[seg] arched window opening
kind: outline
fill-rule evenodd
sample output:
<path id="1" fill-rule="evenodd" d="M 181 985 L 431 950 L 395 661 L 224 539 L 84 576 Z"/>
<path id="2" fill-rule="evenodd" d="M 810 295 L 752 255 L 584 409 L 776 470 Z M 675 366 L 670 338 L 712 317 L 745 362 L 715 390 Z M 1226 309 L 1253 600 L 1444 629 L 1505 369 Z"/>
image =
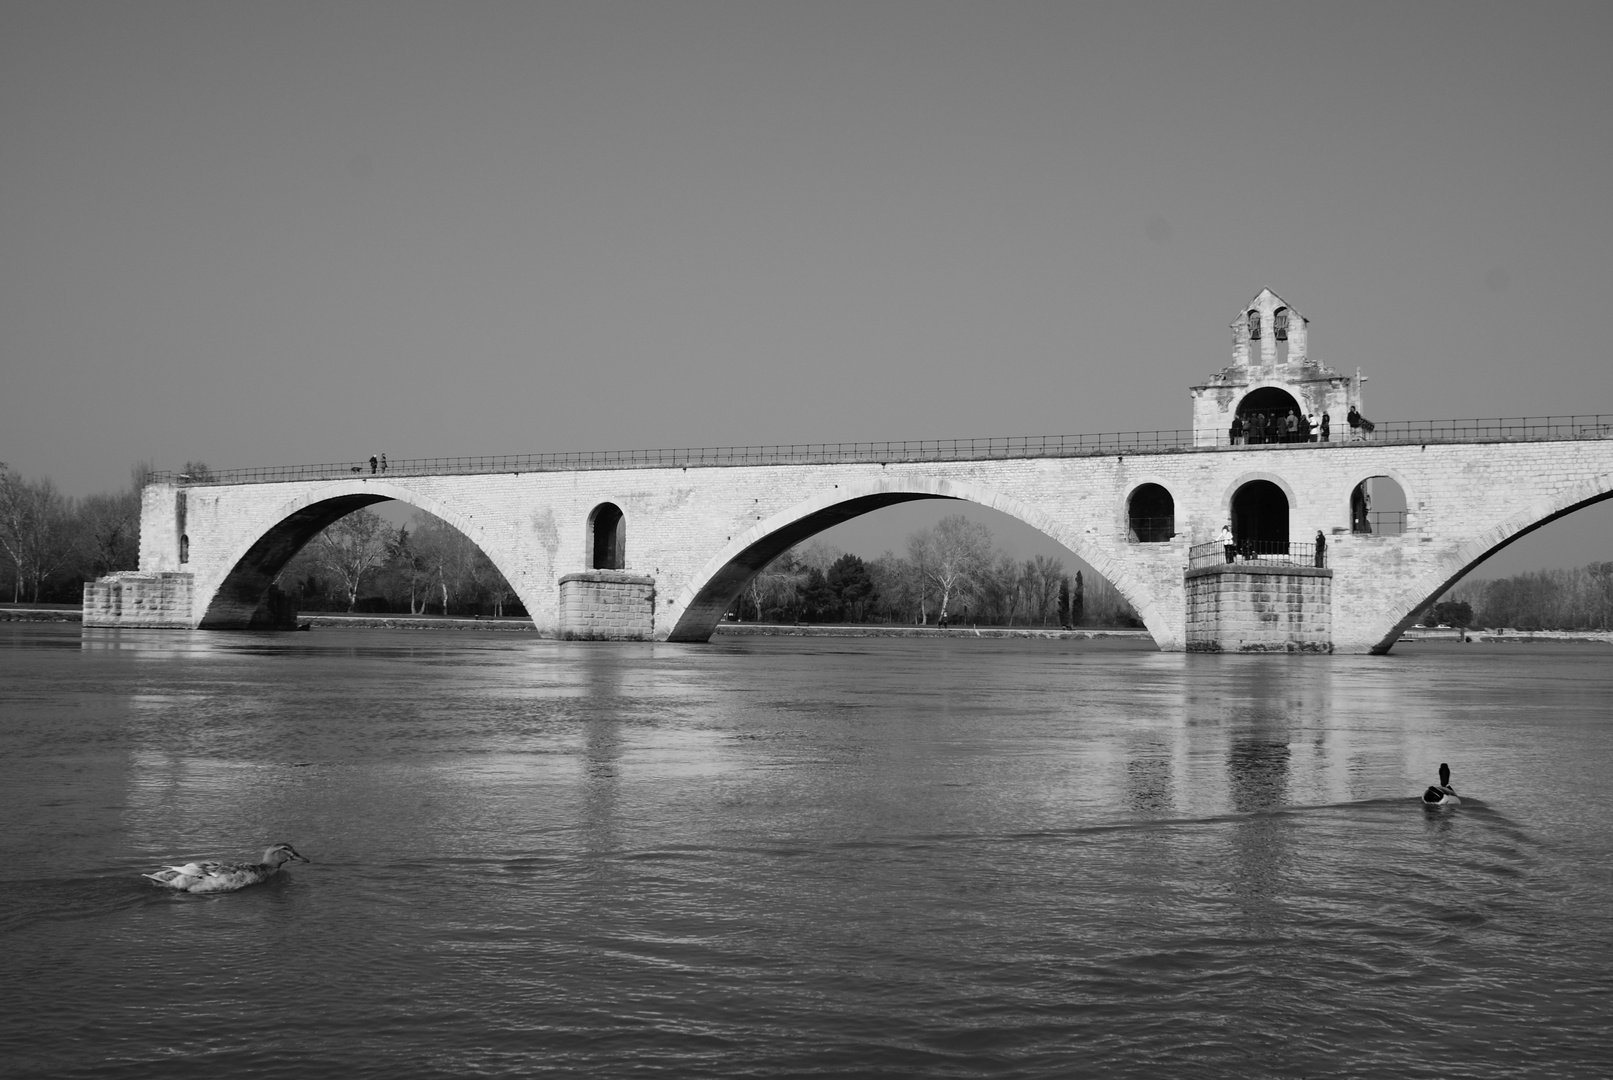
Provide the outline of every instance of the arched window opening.
<path id="1" fill-rule="evenodd" d="M 589 520 L 589 568 L 596 569 L 616 570 L 625 568 L 625 517 L 620 508 L 612 503 L 604 503 L 594 509 Z"/>
<path id="2" fill-rule="evenodd" d="M 179 546 L 179 560 L 181 564 L 188 563 L 189 557 L 189 544 L 188 535 L 181 535 Z"/>
<path id="3" fill-rule="evenodd" d="M 1286 495 L 1278 485 L 1266 480 L 1255 480 L 1242 485 L 1234 495 L 1231 508 L 1232 526 L 1236 547 L 1247 558 L 1262 555 L 1287 555 L 1289 539 L 1289 505 Z"/>
<path id="4" fill-rule="evenodd" d="M 1314 435 L 1310 422 L 1293 396 L 1281 388 L 1268 386 L 1254 390 L 1239 402 L 1236 412 L 1237 421 L 1235 440 L 1241 439 L 1243 444 L 1254 445 L 1269 443 L 1308 442 Z"/>
<path id="5" fill-rule="evenodd" d="M 1396 481 L 1384 475 L 1366 478 L 1352 490 L 1350 504 L 1351 531 L 1357 534 L 1391 536 L 1402 535 L 1407 529 L 1407 505 L 1404 492 Z"/>
<path id="6" fill-rule="evenodd" d="M 1169 541 L 1175 535 L 1174 501 L 1169 491 L 1160 485 L 1151 482 L 1140 486 L 1132 492 L 1128 501 L 1129 539 L 1137 543 L 1157 543 Z"/>
<path id="7" fill-rule="evenodd" d="M 1258 340 L 1262 337 L 1261 317 L 1260 312 L 1256 309 L 1251 309 L 1247 312 L 1250 340 Z"/>

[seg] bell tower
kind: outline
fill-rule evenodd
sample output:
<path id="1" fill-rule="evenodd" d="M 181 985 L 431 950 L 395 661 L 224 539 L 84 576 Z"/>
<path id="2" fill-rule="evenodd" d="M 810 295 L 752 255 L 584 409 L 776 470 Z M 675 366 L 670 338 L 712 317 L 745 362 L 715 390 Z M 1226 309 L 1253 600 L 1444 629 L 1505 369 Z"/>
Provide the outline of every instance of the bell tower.
<path id="1" fill-rule="evenodd" d="M 1312 359 L 1309 353 L 1309 320 L 1273 290 L 1263 289 L 1241 308 L 1232 322 L 1232 362 L 1201 384 L 1192 386 L 1194 445 L 1204 447 L 1284 441 L 1274 437 L 1272 424 L 1281 425 L 1292 411 L 1303 427 L 1309 423 L 1305 441 L 1319 441 L 1323 416 L 1328 417 L 1330 440 L 1347 438 L 1346 415 L 1352 405 L 1360 409 L 1360 377 L 1353 379 Z"/>

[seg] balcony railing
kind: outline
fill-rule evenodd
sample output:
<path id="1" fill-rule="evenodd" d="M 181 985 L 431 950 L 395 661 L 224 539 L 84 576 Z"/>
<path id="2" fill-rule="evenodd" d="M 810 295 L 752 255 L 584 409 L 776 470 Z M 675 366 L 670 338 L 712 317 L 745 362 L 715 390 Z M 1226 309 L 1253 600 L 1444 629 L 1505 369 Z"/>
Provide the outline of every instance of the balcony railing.
<path id="1" fill-rule="evenodd" d="M 1175 516 L 1133 516 L 1128 519 L 1128 539 L 1134 543 L 1156 543 L 1167 542 L 1175 536 Z"/>
<path id="2" fill-rule="evenodd" d="M 1233 559 L 1227 559 L 1226 545 L 1219 541 L 1195 545 L 1189 549 L 1189 569 L 1225 564 L 1284 565 L 1315 567 L 1326 566 L 1325 549 L 1322 560 L 1317 558 L 1317 544 L 1310 542 L 1283 542 L 1244 540 L 1234 544 Z"/>
<path id="3" fill-rule="evenodd" d="M 1228 431 L 1199 434 L 1184 429 L 1072 435 L 637 450 L 404 459 L 389 461 L 385 476 L 447 475 L 660 468 L 688 468 L 867 463 L 904 463 L 1203 452 L 1232 449 L 1270 451 L 1348 447 L 1364 444 L 1428 444 L 1613 439 L 1613 414 L 1551 417 L 1379 422 L 1370 434 L 1341 427 L 1331 432 L 1331 441 L 1282 441 L 1232 445 Z M 152 480 L 200 485 L 282 482 L 384 474 L 366 461 L 216 470 L 203 473 L 155 472 Z"/>
<path id="4" fill-rule="evenodd" d="M 1408 512 L 1404 510 L 1370 511 L 1366 514 L 1365 528 L 1361 528 L 1363 523 L 1357 522 L 1353 530 L 1359 533 L 1386 536 L 1395 536 L 1405 534 L 1408 520 Z"/>

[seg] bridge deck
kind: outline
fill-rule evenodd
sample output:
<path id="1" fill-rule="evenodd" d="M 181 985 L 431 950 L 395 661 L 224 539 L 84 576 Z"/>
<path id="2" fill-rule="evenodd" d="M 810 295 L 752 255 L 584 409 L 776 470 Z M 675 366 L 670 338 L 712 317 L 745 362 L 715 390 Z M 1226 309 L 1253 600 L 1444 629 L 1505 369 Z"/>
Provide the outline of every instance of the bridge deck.
<path id="1" fill-rule="evenodd" d="M 1104 433 L 1100 434 L 639 450 L 392 460 L 386 464 L 387 476 L 456 475 L 560 471 L 948 461 L 1195 453 L 1384 445 L 1564 441 L 1613 439 L 1613 415 L 1601 415 L 1379 422 L 1367 435 L 1344 428 L 1335 429 L 1329 442 L 1274 441 L 1231 445 L 1227 432 L 1219 432 L 1213 442 L 1188 430 Z M 153 480 L 194 485 L 293 482 L 371 473 L 367 461 L 206 471 L 205 475 L 158 471 Z"/>

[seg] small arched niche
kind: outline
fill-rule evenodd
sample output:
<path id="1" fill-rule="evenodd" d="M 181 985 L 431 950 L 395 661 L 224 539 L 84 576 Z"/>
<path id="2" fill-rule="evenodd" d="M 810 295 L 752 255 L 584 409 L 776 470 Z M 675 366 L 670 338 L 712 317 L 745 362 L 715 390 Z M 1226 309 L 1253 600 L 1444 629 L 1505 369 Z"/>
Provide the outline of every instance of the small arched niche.
<path id="1" fill-rule="evenodd" d="M 1175 535 L 1174 499 L 1168 490 L 1159 484 L 1145 483 L 1133 490 L 1128 499 L 1128 538 L 1135 543 L 1159 543 L 1169 541 Z"/>
<path id="2" fill-rule="evenodd" d="M 616 504 L 607 502 L 596 507 L 589 516 L 587 537 L 588 549 L 588 569 L 620 570 L 625 568 L 625 517 L 622 511 Z"/>
<path id="3" fill-rule="evenodd" d="M 1291 434 L 1286 430 L 1286 419 L 1291 411 L 1297 421 L 1305 416 L 1296 399 L 1280 387 L 1267 386 L 1252 391 L 1239 402 L 1236 412 L 1244 443 L 1250 445 L 1304 440 L 1309 437 L 1302 424 L 1299 430 Z"/>
<path id="4" fill-rule="evenodd" d="M 1389 477 L 1380 475 L 1365 479 L 1352 490 L 1350 500 L 1351 531 L 1356 534 L 1390 536 L 1402 535 L 1407 529 L 1407 504 L 1404 491 L 1396 481 Z"/>
<path id="5" fill-rule="evenodd" d="M 1231 502 L 1232 531 L 1239 550 L 1246 555 L 1287 555 L 1289 538 L 1289 504 L 1286 494 L 1277 484 L 1264 480 L 1253 480 L 1239 487 Z"/>

